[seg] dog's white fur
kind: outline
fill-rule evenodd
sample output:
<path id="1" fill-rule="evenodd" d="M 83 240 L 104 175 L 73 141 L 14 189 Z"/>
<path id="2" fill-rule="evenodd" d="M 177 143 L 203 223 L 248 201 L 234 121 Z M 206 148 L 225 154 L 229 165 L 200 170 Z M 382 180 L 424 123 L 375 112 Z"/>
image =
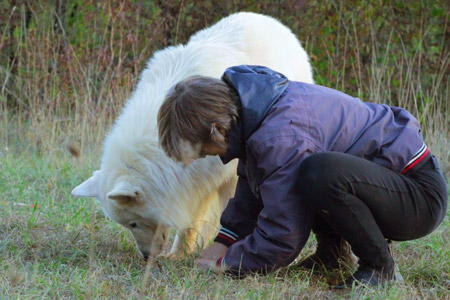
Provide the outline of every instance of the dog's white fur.
<path id="1" fill-rule="evenodd" d="M 144 256 L 159 254 L 165 244 L 169 228 L 174 228 L 178 231 L 170 254 L 177 256 L 192 250 L 200 232 L 204 242 L 208 242 L 217 229 L 220 215 L 229 198 L 234 194 L 236 179 L 236 162 L 223 165 L 218 157 L 208 157 L 196 160 L 187 167 L 168 158 L 158 146 L 157 114 L 169 88 L 178 82 L 192 75 L 201 75 L 219 78 L 227 67 L 243 64 L 262 65 L 272 68 L 286 75 L 288 79 L 313 83 L 312 74 L 307 55 L 296 38 L 289 29 L 273 18 L 253 13 L 236 13 L 225 18 L 216 24 L 193 35 L 187 44 L 170 47 L 155 53 L 148 63 L 142 74 L 136 90 L 129 100 L 105 141 L 101 168 L 91 177 L 72 191 L 73 196 L 98 198 L 106 215 L 129 229 L 135 238 L 139 250 Z"/>

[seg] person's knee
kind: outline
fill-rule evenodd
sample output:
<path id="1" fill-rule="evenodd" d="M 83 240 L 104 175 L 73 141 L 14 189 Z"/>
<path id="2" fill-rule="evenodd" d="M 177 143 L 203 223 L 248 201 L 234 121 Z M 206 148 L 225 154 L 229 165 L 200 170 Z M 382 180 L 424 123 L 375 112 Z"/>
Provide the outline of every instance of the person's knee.
<path id="1" fill-rule="evenodd" d="M 329 152 L 319 153 L 312 155 L 304 160 L 300 165 L 298 181 L 303 195 L 304 195 L 305 201 L 310 202 L 317 202 L 332 185 L 335 180 L 334 176 L 331 174 L 337 159 L 335 153 Z"/>
<path id="2" fill-rule="evenodd" d="M 299 176 L 300 183 L 307 186 L 314 185 L 314 186 L 321 182 L 329 177 L 326 173 L 330 166 L 331 165 L 330 160 L 333 161 L 334 159 L 332 158 L 333 154 L 325 152 L 326 153 L 320 153 L 314 154 L 305 159 L 300 165 Z"/>

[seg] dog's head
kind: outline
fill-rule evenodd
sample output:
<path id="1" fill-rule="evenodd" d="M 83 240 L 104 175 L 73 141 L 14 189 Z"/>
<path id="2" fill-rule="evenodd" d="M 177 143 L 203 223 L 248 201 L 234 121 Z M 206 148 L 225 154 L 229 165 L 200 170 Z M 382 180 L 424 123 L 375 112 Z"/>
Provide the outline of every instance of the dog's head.
<path id="1" fill-rule="evenodd" d="M 78 197 L 95 197 L 100 201 L 103 211 L 107 216 L 128 229 L 132 234 L 134 238 L 138 249 L 142 256 L 146 259 L 150 256 L 155 256 L 161 253 L 167 240 L 169 228 L 166 224 L 162 224 L 158 212 L 153 209 L 148 201 L 151 197 L 146 186 L 142 185 L 142 179 L 131 170 L 119 170 L 119 172 L 110 170 L 101 170 L 95 171 L 91 177 L 81 184 L 73 189 L 72 195 Z"/>

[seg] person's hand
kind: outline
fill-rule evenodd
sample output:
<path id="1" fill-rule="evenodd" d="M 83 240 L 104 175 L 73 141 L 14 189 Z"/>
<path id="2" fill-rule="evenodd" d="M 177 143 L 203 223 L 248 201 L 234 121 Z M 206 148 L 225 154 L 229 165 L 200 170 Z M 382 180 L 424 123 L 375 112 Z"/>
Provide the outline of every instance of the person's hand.
<path id="1" fill-rule="evenodd" d="M 199 260 L 211 260 L 215 262 L 221 257 L 223 257 L 228 247 L 223 244 L 216 242 L 215 242 L 200 252 L 200 256 Z"/>
<path id="2" fill-rule="evenodd" d="M 202 270 L 208 272 L 206 271 L 211 271 L 217 274 L 225 271 L 226 269 L 225 265 L 219 266 L 217 264 L 218 259 L 224 256 L 228 247 L 223 244 L 216 242 L 214 243 L 202 251 L 201 251 L 199 260 L 197 262 L 198 267 Z"/>
<path id="3" fill-rule="evenodd" d="M 223 263 L 220 265 L 217 264 L 217 260 L 205 259 L 199 259 L 197 263 L 199 268 L 203 271 L 207 272 L 210 271 L 214 273 L 219 274 L 224 272 L 227 270 L 227 266 Z"/>

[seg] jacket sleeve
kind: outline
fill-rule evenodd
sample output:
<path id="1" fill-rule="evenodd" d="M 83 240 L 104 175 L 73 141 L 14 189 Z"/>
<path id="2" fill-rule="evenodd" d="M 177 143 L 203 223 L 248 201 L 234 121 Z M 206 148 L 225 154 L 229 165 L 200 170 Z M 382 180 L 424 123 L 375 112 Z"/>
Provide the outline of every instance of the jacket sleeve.
<path id="1" fill-rule="evenodd" d="M 221 222 L 222 227 L 215 239 L 215 241 L 229 246 L 251 234 L 256 226 L 257 218 L 262 208 L 262 202 L 255 197 L 249 186 L 245 172 L 245 165 L 241 160 L 238 165 L 238 181 L 234 198 L 230 199 L 221 217 L 220 224 Z"/>
<path id="2" fill-rule="evenodd" d="M 259 191 L 263 204 L 263 208 L 260 212 L 257 219 L 257 226 L 251 234 L 228 249 L 222 262 L 229 268 L 228 272 L 238 276 L 247 273 L 259 272 L 264 273 L 271 271 L 279 267 L 286 266 L 296 258 L 308 239 L 312 224 L 313 214 L 302 200 L 298 185 L 298 171 L 301 163 L 305 158 L 313 153 L 308 141 L 300 140 L 294 136 L 281 136 L 252 147 L 256 162 L 258 174 L 263 175 Z"/>

